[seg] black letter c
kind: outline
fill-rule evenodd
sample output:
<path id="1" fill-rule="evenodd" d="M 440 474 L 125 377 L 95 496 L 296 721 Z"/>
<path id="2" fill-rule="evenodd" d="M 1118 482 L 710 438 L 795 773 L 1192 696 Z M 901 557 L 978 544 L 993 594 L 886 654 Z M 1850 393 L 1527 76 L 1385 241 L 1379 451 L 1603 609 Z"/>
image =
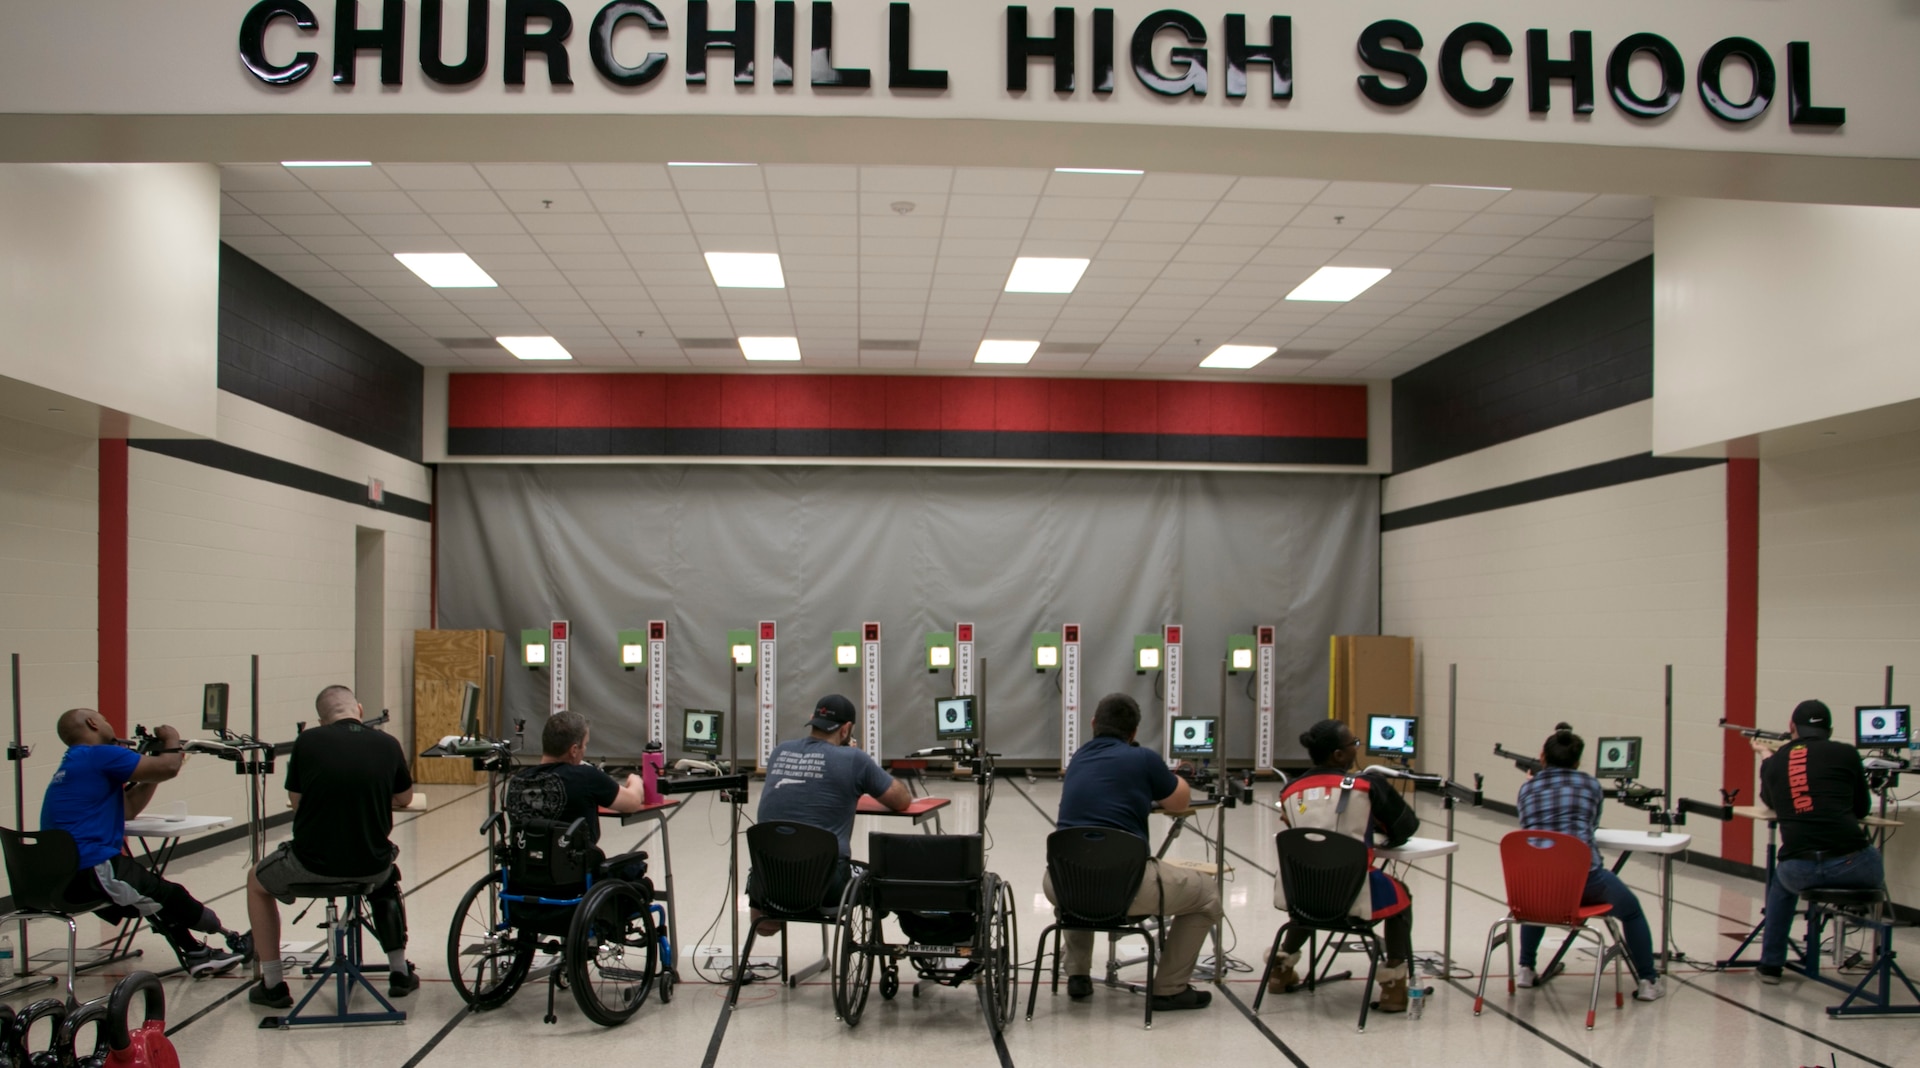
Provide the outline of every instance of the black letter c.
<path id="1" fill-rule="evenodd" d="M 266 57 L 264 37 L 268 25 L 278 17 L 291 18 L 300 30 L 317 31 L 317 21 L 311 9 L 300 0 L 261 0 L 244 16 L 239 35 L 239 49 L 243 63 L 254 76 L 265 83 L 276 85 L 289 85 L 301 81 L 314 69 L 318 59 L 317 53 L 303 51 L 297 53 L 292 62 L 284 66 L 274 64 Z"/>

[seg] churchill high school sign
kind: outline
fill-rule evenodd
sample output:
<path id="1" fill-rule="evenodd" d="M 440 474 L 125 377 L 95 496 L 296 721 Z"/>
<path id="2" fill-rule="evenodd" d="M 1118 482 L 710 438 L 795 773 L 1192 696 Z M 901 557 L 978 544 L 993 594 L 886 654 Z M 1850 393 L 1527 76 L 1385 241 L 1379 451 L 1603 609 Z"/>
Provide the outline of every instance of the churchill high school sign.
<path id="1" fill-rule="evenodd" d="M 1400 18 L 1376 19 L 1347 41 L 1296 35 L 1292 15 L 1224 13 L 1214 23 L 1172 7 L 1122 21 L 1114 8 L 968 6 L 968 17 L 994 21 L 1001 45 L 996 56 L 969 55 L 938 39 L 915 45 L 913 4 L 885 4 L 885 46 L 876 54 L 836 46 L 835 30 L 848 13 L 823 0 L 802 6 L 791 0 L 737 0 L 729 6 L 688 0 L 678 22 L 651 0 L 613 0 L 589 10 L 556 0 L 471 0 L 456 14 L 445 0 L 384 0 L 377 4 L 340 0 L 323 16 L 303 0 L 259 0 L 238 22 L 238 55 L 246 71 L 261 84 L 292 91 L 324 69 L 336 87 L 354 87 L 364 63 L 375 67 L 382 86 L 404 85 L 410 65 L 430 84 L 460 88 L 494 75 L 508 88 L 541 82 L 558 91 L 587 76 L 636 94 L 671 75 L 676 58 L 686 86 L 719 82 L 718 62 L 728 63 L 732 85 L 836 94 L 879 90 L 911 95 L 942 94 L 962 79 L 995 79 L 1008 95 L 1111 96 L 1124 77 L 1158 97 L 1292 100 L 1297 93 L 1337 91 L 1333 83 L 1295 86 L 1295 49 L 1352 54 L 1351 83 L 1369 104 L 1391 113 L 1417 103 L 1437 76 L 1440 93 L 1466 113 L 1493 114 L 1521 84 L 1528 114 L 1555 112 L 1556 97 L 1572 116 L 1594 113 L 1601 94 L 1628 119 L 1653 124 L 1682 106 L 1690 88 L 1710 116 L 1737 129 L 1783 104 L 1789 127 L 1815 131 L 1844 125 L 1846 108 L 1815 100 L 1813 42 L 1721 35 L 1690 57 L 1671 37 L 1642 28 L 1599 43 L 1590 29 L 1529 27 L 1512 31 L 1478 20 L 1427 32 Z M 872 5 L 862 4 L 851 17 L 871 17 Z"/>

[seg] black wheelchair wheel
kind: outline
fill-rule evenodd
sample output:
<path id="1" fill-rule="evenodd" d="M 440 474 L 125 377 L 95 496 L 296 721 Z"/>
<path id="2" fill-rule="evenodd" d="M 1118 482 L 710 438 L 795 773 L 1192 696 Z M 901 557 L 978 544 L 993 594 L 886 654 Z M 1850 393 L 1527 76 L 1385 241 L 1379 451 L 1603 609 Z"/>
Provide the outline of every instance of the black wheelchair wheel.
<path id="1" fill-rule="evenodd" d="M 621 1025 L 637 1011 L 653 986 L 657 964 L 658 945 L 646 894 L 632 884 L 616 880 L 596 882 L 575 909 L 564 950 L 567 977 L 575 999 L 584 1014 L 596 1023 L 608 1027 Z"/>
<path id="2" fill-rule="evenodd" d="M 982 897 L 988 908 L 981 918 L 980 940 L 983 959 L 980 992 L 985 1010 L 996 1029 L 1003 1029 L 1011 1023 L 1017 999 L 1018 976 L 1017 957 L 1018 938 L 1017 921 L 1011 887 L 990 872 L 985 878 Z"/>
<path id="3" fill-rule="evenodd" d="M 879 989 L 881 995 L 884 1000 L 893 1000 L 898 993 L 900 985 L 899 972 L 897 966 L 889 964 L 882 968 Z"/>
<path id="4" fill-rule="evenodd" d="M 833 988 L 836 1012 L 849 1027 L 858 1025 L 867 1002 L 875 963 L 874 944 L 879 936 L 879 925 L 873 909 L 866 901 L 864 873 L 858 873 L 850 882 L 842 899 L 841 922 L 836 931 L 832 960 Z"/>
<path id="5" fill-rule="evenodd" d="M 671 970 L 663 970 L 660 974 L 658 980 L 658 993 L 661 1004 L 665 1005 L 671 1002 L 676 981 Z"/>
<path id="6" fill-rule="evenodd" d="M 532 934 L 506 926 L 503 906 L 499 899 L 501 876 L 496 869 L 480 879 L 465 892 L 453 916 L 447 943 L 448 969 L 459 997 L 477 1010 L 493 1009 L 509 1001 L 527 977 L 534 953 Z"/>

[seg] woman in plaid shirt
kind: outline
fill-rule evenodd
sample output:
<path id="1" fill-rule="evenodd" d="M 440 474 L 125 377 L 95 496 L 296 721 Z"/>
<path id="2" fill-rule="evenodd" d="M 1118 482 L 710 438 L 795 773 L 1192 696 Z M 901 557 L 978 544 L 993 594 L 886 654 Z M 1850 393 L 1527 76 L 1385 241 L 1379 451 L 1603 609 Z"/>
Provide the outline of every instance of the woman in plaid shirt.
<path id="1" fill-rule="evenodd" d="M 1581 903 L 1585 905 L 1608 904 L 1623 928 L 1628 956 L 1637 979 L 1636 1001 L 1655 1001 L 1666 993 L 1656 969 L 1649 925 L 1637 897 L 1618 876 L 1604 866 L 1594 840 L 1604 793 L 1598 780 L 1578 769 L 1584 750 L 1584 740 L 1570 730 L 1558 730 L 1546 740 L 1540 757 L 1545 767 L 1521 786 L 1518 797 L 1519 822 L 1522 829 L 1551 831 L 1571 835 L 1587 843 L 1591 852 L 1590 869 Z M 1521 926 L 1520 965 L 1515 981 L 1520 988 L 1536 986 L 1537 951 L 1546 930 L 1540 926 Z"/>

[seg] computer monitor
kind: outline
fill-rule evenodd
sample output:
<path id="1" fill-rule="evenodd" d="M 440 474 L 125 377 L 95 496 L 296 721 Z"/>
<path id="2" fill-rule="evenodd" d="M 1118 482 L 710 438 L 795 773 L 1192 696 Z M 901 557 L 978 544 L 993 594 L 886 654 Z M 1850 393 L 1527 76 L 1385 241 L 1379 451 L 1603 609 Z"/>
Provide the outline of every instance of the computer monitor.
<path id="1" fill-rule="evenodd" d="M 1172 720 L 1170 752 L 1172 756 L 1186 758 L 1212 758 L 1216 752 L 1216 719 L 1210 717 L 1190 718 L 1181 717 Z"/>
<path id="2" fill-rule="evenodd" d="M 1912 746 L 1911 726 L 1912 720 L 1910 706 L 1862 706 L 1856 708 L 1856 748 L 1898 748 Z"/>
<path id="3" fill-rule="evenodd" d="M 957 696 L 935 699 L 935 735 L 938 740 L 972 739 L 977 737 L 974 696 Z"/>
<path id="4" fill-rule="evenodd" d="M 1604 779 L 1638 779 L 1641 768 L 1642 739 L 1638 737 L 1603 737 L 1598 740 L 1596 751 L 1596 777 Z"/>
<path id="5" fill-rule="evenodd" d="M 201 730 L 218 733 L 226 731 L 228 720 L 229 696 L 229 683 L 209 683 L 204 685 Z"/>
<path id="6" fill-rule="evenodd" d="M 463 690 L 461 699 L 460 726 L 461 737 L 467 739 L 478 738 L 480 733 L 479 717 L 480 689 L 477 683 L 470 681 L 463 683 Z"/>
<path id="7" fill-rule="evenodd" d="M 1416 736 L 1417 718 L 1371 715 L 1368 718 L 1368 729 L 1366 741 L 1366 754 L 1376 756 L 1388 756 L 1410 758 L 1416 755 Z"/>
<path id="8" fill-rule="evenodd" d="M 690 752 L 714 755 L 720 754 L 723 737 L 723 713 L 718 711 L 686 709 L 683 714 L 683 745 Z"/>

